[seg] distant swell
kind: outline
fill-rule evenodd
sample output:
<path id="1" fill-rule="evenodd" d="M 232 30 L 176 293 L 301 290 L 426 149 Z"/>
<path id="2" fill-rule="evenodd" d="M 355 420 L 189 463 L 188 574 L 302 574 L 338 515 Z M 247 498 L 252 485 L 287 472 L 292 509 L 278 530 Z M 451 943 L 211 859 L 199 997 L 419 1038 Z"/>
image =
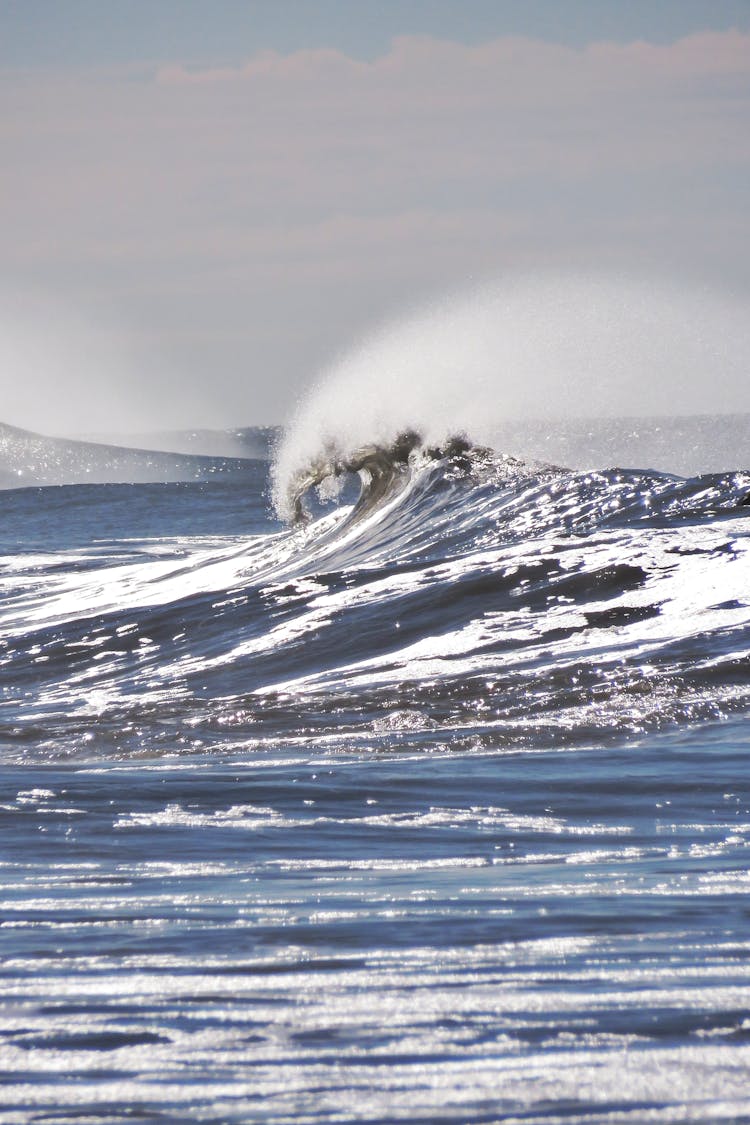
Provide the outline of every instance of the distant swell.
<path id="1" fill-rule="evenodd" d="M 154 445 L 147 448 L 135 448 L 96 441 L 84 441 L 47 436 L 0 423 L 0 489 L 55 485 L 122 483 L 158 483 L 204 481 L 241 476 L 246 473 L 249 460 L 267 456 L 269 438 L 266 431 L 258 428 L 239 431 L 232 435 L 232 446 L 241 455 L 221 456 L 176 451 L 157 445 L 158 435 L 153 435 Z M 192 436 L 200 449 L 201 437 L 207 445 L 209 435 L 184 435 L 184 444 L 189 447 Z M 174 442 L 180 435 L 167 435 Z"/>

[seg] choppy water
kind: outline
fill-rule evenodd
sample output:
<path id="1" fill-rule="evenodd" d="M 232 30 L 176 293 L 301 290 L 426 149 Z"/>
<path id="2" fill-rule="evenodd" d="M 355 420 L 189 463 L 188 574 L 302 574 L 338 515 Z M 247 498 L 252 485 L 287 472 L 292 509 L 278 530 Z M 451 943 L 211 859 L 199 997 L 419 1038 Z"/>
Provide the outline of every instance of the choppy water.
<path id="1" fill-rule="evenodd" d="M 435 459 L 418 452 L 370 485 L 359 504 L 350 489 L 306 526 L 289 530 L 268 514 L 268 464 L 249 460 L 190 483 L 18 488 L 0 494 L 0 745 L 3 757 L 0 946 L 0 1121 L 360 1121 L 679 1122 L 750 1121 L 750 786 L 748 780 L 750 677 L 750 473 L 739 470 L 691 479 L 620 469 L 578 473 L 476 453 Z"/>

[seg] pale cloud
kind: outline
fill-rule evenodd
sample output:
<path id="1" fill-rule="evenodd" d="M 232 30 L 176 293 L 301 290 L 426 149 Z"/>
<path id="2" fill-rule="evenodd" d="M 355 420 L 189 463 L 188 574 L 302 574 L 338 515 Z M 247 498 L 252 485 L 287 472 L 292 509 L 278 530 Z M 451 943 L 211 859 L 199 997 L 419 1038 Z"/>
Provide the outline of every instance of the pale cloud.
<path id="1" fill-rule="evenodd" d="M 599 43 L 579 49 L 515 37 L 469 46 L 422 36 L 395 39 L 388 53 L 372 61 L 355 60 L 333 49 L 258 54 L 239 67 L 188 67 L 176 61 L 150 68 L 0 74 L 2 169 L 0 196 L 5 286 L 45 287 L 77 307 L 104 302 L 139 339 L 139 352 L 170 357 L 168 381 L 155 365 L 152 384 L 160 425 L 175 417 L 174 370 L 179 370 L 193 409 L 211 365 L 206 409 L 215 425 L 281 418 L 308 375 L 368 324 L 433 291 L 520 268 L 587 263 L 711 274 L 748 287 L 746 204 L 750 163 L 750 36 L 739 32 L 703 32 L 668 45 Z M 8 420 L 34 425 L 33 417 L 13 417 L 13 386 L 7 388 Z"/>

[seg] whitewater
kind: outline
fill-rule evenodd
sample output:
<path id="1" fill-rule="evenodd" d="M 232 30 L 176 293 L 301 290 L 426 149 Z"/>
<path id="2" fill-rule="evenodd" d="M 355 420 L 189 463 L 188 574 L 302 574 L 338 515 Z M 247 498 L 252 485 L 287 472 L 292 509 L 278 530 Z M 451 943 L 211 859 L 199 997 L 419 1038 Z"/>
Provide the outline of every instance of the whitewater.
<path id="1" fill-rule="evenodd" d="M 283 434 L 233 430 L 230 457 L 124 450 L 0 429 L 0 750 L 3 762 L 0 945 L 0 1122 L 63 1121 L 662 1123 L 750 1122 L 750 940 L 748 933 L 750 630 L 750 416 L 711 413 L 686 375 L 710 362 L 714 395 L 741 375 L 746 326 L 735 308 L 668 292 L 659 305 L 639 287 L 596 286 L 572 285 L 522 293 L 501 287 L 405 319 L 344 356 L 303 402 Z M 558 355 L 583 389 L 553 423 L 528 403 L 560 406 L 550 368 Z M 516 381 L 492 382 L 499 338 Z M 673 369 L 686 410 L 664 411 Z M 620 346 L 612 379 L 602 366 L 614 332 Z M 671 363 L 658 387 L 646 362 Z M 583 417 L 577 407 L 596 392 L 595 410 Z"/>

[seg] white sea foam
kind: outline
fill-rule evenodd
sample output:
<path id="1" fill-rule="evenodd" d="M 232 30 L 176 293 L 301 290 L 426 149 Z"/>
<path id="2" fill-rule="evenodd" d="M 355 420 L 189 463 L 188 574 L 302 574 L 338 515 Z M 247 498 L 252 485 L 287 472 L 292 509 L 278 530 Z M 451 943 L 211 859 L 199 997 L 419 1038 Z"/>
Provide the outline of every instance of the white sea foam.
<path id="1" fill-rule="evenodd" d="M 552 275 L 499 282 L 446 298 L 374 332 L 326 370 L 297 409 L 276 456 L 274 501 L 281 514 L 287 514 L 289 486 L 309 465 L 331 453 L 344 458 L 366 444 L 388 445 L 409 426 L 417 429 L 428 443 L 441 445 L 452 433 L 463 432 L 476 442 L 496 446 L 507 434 L 508 419 L 676 415 L 750 411 L 750 388 L 746 376 L 750 342 L 750 323 L 744 303 L 730 295 L 633 278 Z"/>

